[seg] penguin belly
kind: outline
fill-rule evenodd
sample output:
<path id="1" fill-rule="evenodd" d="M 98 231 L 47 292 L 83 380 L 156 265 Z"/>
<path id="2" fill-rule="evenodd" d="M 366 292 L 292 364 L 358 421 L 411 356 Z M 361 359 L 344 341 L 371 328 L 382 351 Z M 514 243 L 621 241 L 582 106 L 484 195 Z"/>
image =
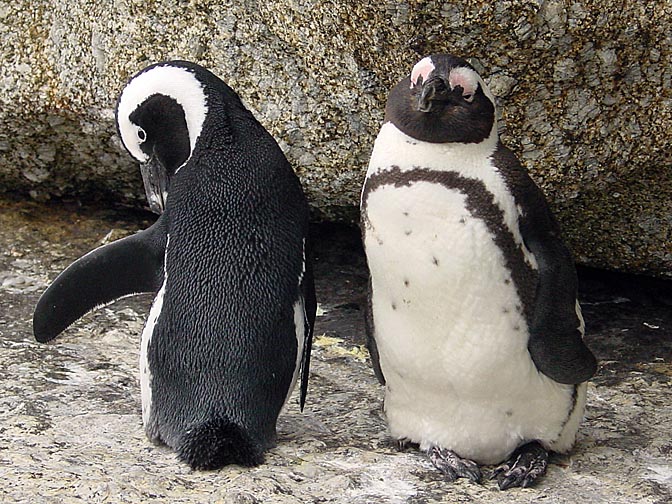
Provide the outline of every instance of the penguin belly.
<path id="1" fill-rule="evenodd" d="M 528 329 L 522 305 L 502 252 L 484 221 L 473 216 L 467 207 L 465 193 L 428 181 L 419 181 L 403 186 L 382 185 L 368 195 L 365 245 L 372 283 L 372 311 L 381 368 L 386 381 L 385 409 L 392 437 L 418 442 L 423 450 L 435 446 L 453 450 L 460 456 L 482 464 L 501 462 L 525 441 L 537 440 L 550 449 L 563 452 L 571 447 L 585 404 L 585 384 L 579 387 L 559 384 L 538 372 L 527 350 Z"/>

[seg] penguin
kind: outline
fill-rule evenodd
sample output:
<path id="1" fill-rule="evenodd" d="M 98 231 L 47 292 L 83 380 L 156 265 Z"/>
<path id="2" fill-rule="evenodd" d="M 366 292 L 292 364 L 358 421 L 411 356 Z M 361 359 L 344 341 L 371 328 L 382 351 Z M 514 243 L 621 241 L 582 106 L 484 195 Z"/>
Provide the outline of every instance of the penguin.
<path id="1" fill-rule="evenodd" d="M 151 441 L 171 447 L 192 469 L 216 469 L 229 464 L 254 466 L 263 462 L 265 451 L 276 443 L 276 420 L 301 374 L 300 405 L 303 410 L 307 391 L 310 353 L 316 304 L 308 235 L 308 205 L 298 178 L 275 141 L 229 86 L 204 67 L 185 61 L 168 61 L 149 66 L 130 79 L 116 103 L 117 131 L 126 149 L 140 164 L 149 204 L 160 216 L 149 229 L 96 249 L 73 263 L 57 277 L 37 302 L 33 323 L 36 340 L 48 342 L 89 310 L 135 292 L 153 292 L 155 296 L 141 337 L 140 368 L 142 415 L 145 431 Z"/>
<path id="2" fill-rule="evenodd" d="M 401 445 L 418 445 L 450 482 L 462 476 L 480 482 L 482 465 L 499 465 L 492 474 L 501 489 L 530 485 L 546 471 L 549 451 L 565 453 L 573 446 L 586 403 L 586 381 L 596 372 L 596 359 L 583 341 L 584 324 L 577 298 L 577 276 L 572 256 L 562 241 L 558 225 L 542 193 L 513 154 L 498 138 L 495 98 L 474 68 L 465 59 L 447 54 L 434 54 L 421 59 L 389 93 L 383 124 L 376 138 L 361 195 L 361 227 L 370 276 L 366 322 L 368 344 L 376 376 L 385 387 L 384 408 L 390 434 Z"/>

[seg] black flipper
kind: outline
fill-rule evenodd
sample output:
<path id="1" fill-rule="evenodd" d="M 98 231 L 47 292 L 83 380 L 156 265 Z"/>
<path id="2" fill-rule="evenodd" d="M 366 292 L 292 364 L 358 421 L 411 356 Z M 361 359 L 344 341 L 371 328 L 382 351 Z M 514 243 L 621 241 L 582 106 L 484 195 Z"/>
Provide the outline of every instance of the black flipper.
<path id="1" fill-rule="evenodd" d="M 528 345 L 529 352 L 535 364 L 540 371 L 557 382 L 567 384 L 578 384 L 588 380 L 595 374 L 597 367 L 597 360 L 583 341 L 583 332 L 579 329 L 581 322 L 576 312 L 577 294 L 577 280 L 573 260 L 569 251 L 559 240 L 554 243 L 540 242 L 537 237 L 527 236 L 524 240 L 529 249 L 537 258 L 539 278 L 535 298 L 535 303 Z"/>
<path id="2" fill-rule="evenodd" d="M 161 216 L 152 226 L 141 232 L 98 248 L 80 258 L 65 269 L 52 283 L 42 295 L 36 306 L 33 317 L 33 329 L 36 340 L 40 342 L 49 342 L 87 312 L 127 295 L 158 291 L 163 281 L 163 265 L 166 240 L 165 218 Z"/>
<path id="3" fill-rule="evenodd" d="M 511 151 L 500 143 L 493 157 L 516 201 L 523 207 L 523 215 L 520 219 L 520 231 L 525 245 L 536 258 L 538 266 L 538 278 L 533 310 L 530 316 L 530 335 L 528 350 L 538 370 L 558 383 L 577 384 L 587 380 L 594 375 L 598 365 L 595 358 L 584 342 L 576 307 L 578 284 L 574 262 L 570 252 L 562 241 L 559 225 L 553 216 L 542 192 L 532 180 Z"/>
<path id="4" fill-rule="evenodd" d="M 308 387 L 310 363 L 314 326 L 317 308 L 317 304 L 314 285 L 314 280 L 312 268 L 312 256 L 307 244 L 304 258 L 305 264 L 305 272 L 300 287 L 304 302 L 304 344 L 301 365 L 300 404 L 301 411 L 303 411 Z"/>
<path id="5" fill-rule="evenodd" d="M 375 332 L 372 309 L 372 285 L 371 276 L 369 275 L 367 298 L 367 303 L 365 311 L 365 329 L 367 337 L 367 348 L 368 348 L 374 372 L 381 385 L 385 385 L 386 381 L 381 369 L 380 364 L 379 355 L 375 338 Z"/>

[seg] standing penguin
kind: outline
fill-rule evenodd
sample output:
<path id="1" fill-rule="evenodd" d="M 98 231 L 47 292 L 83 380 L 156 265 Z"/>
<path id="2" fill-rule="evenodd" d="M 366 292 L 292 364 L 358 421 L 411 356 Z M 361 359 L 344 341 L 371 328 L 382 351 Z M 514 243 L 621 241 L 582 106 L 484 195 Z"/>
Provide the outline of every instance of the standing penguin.
<path id="1" fill-rule="evenodd" d="M 374 370 L 385 387 L 385 410 L 390 432 L 401 443 L 417 443 L 450 481 L 462 476 L 480 481 L 479 464 L 501 464 L 493 473 L 501 489 L 529 485 L 546 470 L 548 451 L 565 452 L 572 447 L 586 404 L 586 381 L 596 372 L 596 359 L 582 341 L 584 326 L 577 298 L 577 279 L 572 256 L 561 240 L 559 228 L 542 194 L 515 157 L 498 139 L 494 98 L 476 71 L 463 59 L 442 53 L 421 59 L 407 77 L 391 90 L 386 107 L 384 123 L 376 140 L 362 192 L 361 211 L 364 242 L 370 274 L 367 329 Z"/>
<path id="2" fill-rule="evenodd" d="M 34 312 L 34 332 L 38 341 L 50 341 L 87 311 L 125 295 L 147 291 L 157 293 L 142 334 L 140 365 L 143 421 L 149 439 L 170 445 L 192 468 L 213 469 L 229 464 L 256 465 L 263 461 L 263 452 L 275 442 L 277 418 L 301 371 L 301 408 L 305 400 L 312 333 L 316 304 L 308 247 L 308 206 L 299 182 L 276 142 L 244 106 L 237 94 L 215 75 L 197 65 L 180 60 L 150 66 L 131 79 L 119 98 L 116 117 L 119 134 L 128 152 L 140 163 L 151 208 L 163 212 L 155 224 L 145 231 L 97 249 L 70 265 L 43 294 Z"/>

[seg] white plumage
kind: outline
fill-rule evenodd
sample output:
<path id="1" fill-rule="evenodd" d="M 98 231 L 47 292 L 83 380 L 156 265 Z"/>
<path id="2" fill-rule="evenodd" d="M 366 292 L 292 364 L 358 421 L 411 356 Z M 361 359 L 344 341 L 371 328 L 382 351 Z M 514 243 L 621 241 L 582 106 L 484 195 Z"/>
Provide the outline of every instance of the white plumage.
<path id="1" fill-rule="evenodd" d="M 142 413 L 143 423 L 149 434 L 148 424 L 151 415 L 152 401 L 152 375 L 148 360 L 148 348 L 153 335 L 156 324 L 161 314 L 167 281 L 166 265 L 170 240 L 170 235 L 167 233 L 164 257 L 164 280 L 154 299 L 141 336 L 141 348 L 139 360 Z"/>

